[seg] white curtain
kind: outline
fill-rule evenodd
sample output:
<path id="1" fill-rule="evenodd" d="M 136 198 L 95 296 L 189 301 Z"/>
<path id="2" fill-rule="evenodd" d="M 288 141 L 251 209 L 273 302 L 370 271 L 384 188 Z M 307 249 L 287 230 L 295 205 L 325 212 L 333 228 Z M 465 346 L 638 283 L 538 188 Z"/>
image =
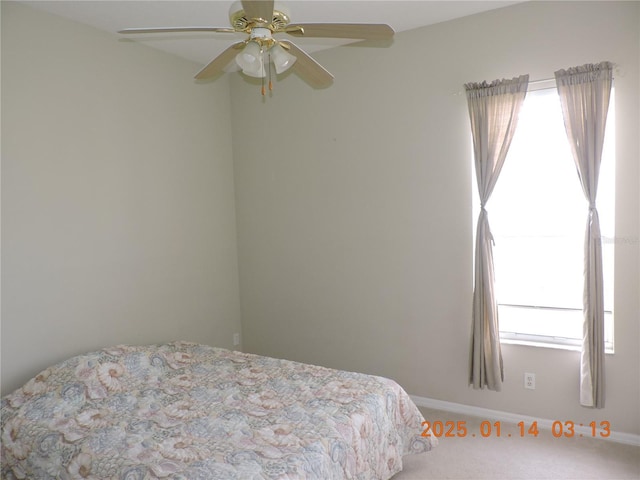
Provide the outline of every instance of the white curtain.
<path id="1" fill-rule="evenodd" d="M 590 64 L 554 72 L 563 111 L 565 127 L 584 194 L 589 204 L 589 210 L 586 229 L 585 240 L 583 307 L 584 318 L 580 378 L 580 402 L 583 406 L 599 408 L 604 408 L 604 312 L 601 237 L 598 213 L 596 207 L 597 186 L 604 140 L 605 128 L 613 76 L 613 65 L 607 61 L 594 65 Z"/>
<path id="2" fill-rule="evenodd" d="M 500 391 L 504 377 L 499 335 L 498 315 L 494 289 L 494 268 L 492 247 L 493 239 L 489 225 L 486 204 L 490 197 L 500 173 L 516 128 L 519 113 L 526 94 L 528 83 L 528 74 L 509 80 L 498 80 L 491 83 L 470 83 L 465 85 L 473 138 L 476 176 L 481 206 L 477 226 L 471 348 L 470 353 L 470 385 L 477 389 L 486 387 L 491 390 Z"/>

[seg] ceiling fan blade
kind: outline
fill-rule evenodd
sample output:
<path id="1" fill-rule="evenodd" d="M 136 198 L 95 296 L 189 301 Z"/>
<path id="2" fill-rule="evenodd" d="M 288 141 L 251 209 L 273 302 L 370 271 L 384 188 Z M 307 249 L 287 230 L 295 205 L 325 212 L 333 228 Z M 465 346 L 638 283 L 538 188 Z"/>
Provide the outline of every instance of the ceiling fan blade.
<path id="1" fill-rule="evenodd" d="M 246 42 L 238 42 L 233 44 L 215 58 L 199 72 L 195 76 L 196 79 L 203 79 L 212 77 L 222 72 L 224 69 L 244 46 Z"/>
<path id="2" fill-rule="evenodd" d="M 264 20 L 270 24 L 273 18 L 274 4 L 274 0 L 241 0 L 241 2 L 246 16 L 249 20 L 258 18 Z"/>
<path id="3" fill-rule="evenodd" d="M 295 56 L 297 60 L 291 68 L 295 71 L 307 82 L 314 87 L 326 87 L 330 85 L 334 79 L 333 75 L 306 53 L 294 44 L 288 41 L 280 41 L 279 43 L 289 50 L 289 53 Z"/>
<path id="4" fill-rule="evenodd" d="M 383 24 L 358 24 L 336 23 L 311 23 L 309 24 L 300 24 L 290 25 L 286 27 L 285 32 L 293 36 L 300 37 L 321 37 L 344 38 L 375 40 L 387 39 L 393 37 L 394 31 L 389 25 Z"/>
<path id="5" fill-rule="evenodd" d="M 231 28 L 214 27 L 202 26 L 196 26 L 192 27 L 161 27 L 139 28 L 129 28 L 117 31 L 122 34 L 158 33 L 187 32 L 212 32 L 231 33 L 235 33 L 235 30 Z"/>

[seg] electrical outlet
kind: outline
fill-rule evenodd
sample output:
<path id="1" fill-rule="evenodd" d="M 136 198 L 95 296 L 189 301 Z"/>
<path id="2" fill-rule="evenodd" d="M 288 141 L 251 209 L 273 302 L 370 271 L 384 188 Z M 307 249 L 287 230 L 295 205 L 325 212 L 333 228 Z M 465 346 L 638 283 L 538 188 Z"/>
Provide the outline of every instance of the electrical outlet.
<path id="1" fill-rule="evenodd" d="M 533 373 L 524 373 L 524 388 L 527 389 L 535 389 L 535 374 Z"/>
<path id="2" fill-rule="evenodd" d="M 240 334 L 238 333 L 234 333 L 233 336 L 233 345 L 235 346 L 239 346 L 240 344 Z"/>

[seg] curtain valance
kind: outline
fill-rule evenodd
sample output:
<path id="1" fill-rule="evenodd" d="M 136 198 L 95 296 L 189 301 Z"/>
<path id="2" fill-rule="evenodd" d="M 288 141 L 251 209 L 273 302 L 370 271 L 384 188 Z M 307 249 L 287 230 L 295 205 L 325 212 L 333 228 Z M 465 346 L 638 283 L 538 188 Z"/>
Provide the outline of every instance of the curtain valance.
<path id="1" fill-rule="evenodd" d="M 558 86 L 563 85 L 576 85 L 590 82 L 594 82 L 599 80 L 612 81 L 613 75 L 613 63 L 606 61 L 595 64 L 590 64 L 558 70 L 555 74 L 556 81 Z"/>
<path id="2" fill-rule="evenodd" d="M 523 75 L 512 79 L 493 80 L 495 81 L 489 83 L 485 81 L 468 83 L 464 85 L 467 94 L 467 98 L 477 98 L 489 96 L 510 94 L 514 94 L 522 92 L 526 92 L 528 84 L 528 75 Z"/>

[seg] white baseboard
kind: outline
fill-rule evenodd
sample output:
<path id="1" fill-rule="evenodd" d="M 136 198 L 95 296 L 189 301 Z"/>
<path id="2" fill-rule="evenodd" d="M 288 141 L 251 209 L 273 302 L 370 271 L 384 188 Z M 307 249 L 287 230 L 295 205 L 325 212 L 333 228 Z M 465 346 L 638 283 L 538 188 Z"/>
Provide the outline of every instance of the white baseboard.
<path id="1" fill-rule="evenodd" d="M 551 431 L 554 420 L 525 416 L 517 414 L 467 405 L 411 395 L 412 399 L 417 406 L 478 417 L 489 420 L 497 420 L 516 424 L 522 421 L 528 424 L 536 421 L 539 428 Z M 640 446 L 640 435 L 621 432 L 612 431 L 607 438 L 595 437 L 603 440 L 607 440 L 630 445 Z M 581 427 L 576 425 L 575 430 L 577 435 L 591 436 L 591 429 L 587 426 Z"/>

